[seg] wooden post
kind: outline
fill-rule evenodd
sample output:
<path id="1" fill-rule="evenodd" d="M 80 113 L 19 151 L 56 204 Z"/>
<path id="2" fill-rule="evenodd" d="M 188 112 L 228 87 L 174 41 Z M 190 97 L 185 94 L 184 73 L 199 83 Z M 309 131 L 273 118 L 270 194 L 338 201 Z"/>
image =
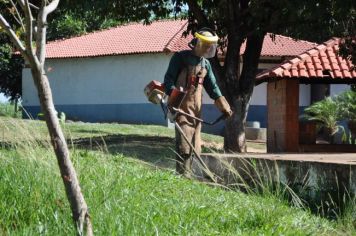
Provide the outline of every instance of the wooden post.
<path id="1" fill-rule="evenodd" d="M 281 79 L 283 80 L 269 82 L 267 86 L 267 125 L 267 152 L 298 152 L 299 148 L 299 84 L 297 80 L 289 79 Z"/>

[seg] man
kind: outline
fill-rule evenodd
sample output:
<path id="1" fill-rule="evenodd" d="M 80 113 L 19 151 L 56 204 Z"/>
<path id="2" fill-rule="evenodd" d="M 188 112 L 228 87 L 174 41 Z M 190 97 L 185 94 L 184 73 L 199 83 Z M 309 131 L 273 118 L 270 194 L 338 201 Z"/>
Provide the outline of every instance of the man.
<path id="1" fill-rule="evenodd" d="M 169 66 L 164 78 L 165 92 L 169 96 L 168 101 L 168 106 L 178 108 L 184 112 L 199 118 L 201 117 L 202 94 L 202 88 L 204 87 L 209 96 L 215 101 L 215 104 L 222 113 L 228 118 L 233 114 L 229 105 L 219 89 L 210 63 L 207 59 L 215 56 L 218 41 L 218 37 L 211 29 L 204 28 L 195 33 L 195 37 L 189 45 L 191 49 L 175 53 L 170 60 Z M 176 150 L 177 154 L 176 161 L 176 172 L 190 178 L 192 171 L 192 150 L 186 141 L 176 129 Z M 198 154 L 201 152 L 201 140 L 200 136 L 201 128 L 201 122 L 183 114 L 178 114 L 175 118 L 177 123 L 181 127 L 189 141 L 193 144 Z M 183 92 L 184 96 L 180 96 L 181 100 L 177 101 L 175 94 Z"/>

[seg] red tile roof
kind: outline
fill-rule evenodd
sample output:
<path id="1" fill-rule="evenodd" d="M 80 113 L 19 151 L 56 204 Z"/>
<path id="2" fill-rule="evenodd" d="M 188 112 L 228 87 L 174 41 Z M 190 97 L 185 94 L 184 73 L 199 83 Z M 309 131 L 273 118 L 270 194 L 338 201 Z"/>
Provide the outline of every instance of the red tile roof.
<path id="1" fill-rule="evenodd" d="M 168 47 L 176 48 L 176 38 L 181 36 L 186 27 L 187 21 L 158 21 L 148 25 L 144 25 L 141 23 L 134 23 L 91 33 L 85 35 L 57 41 L 49 42 L 46 47 L 46 58 L 60 58 L 83 57 L 92 57 L 112 55 L 147 53 L 154 53 L 163 52 Z M 186 41 L 188 39 L 182 39 Z M 184 48 L 182 44 L 181 48 Z"/>
<path id="2" fill-rule="evenodd" d="M 279 56 L 295 56 L 300 54 L 303 52 L 316 46 L 318 44 L 302 40 L 296 40 L 292 38 L 280 35 L 275 35 L 275 40 L 272 39 L 272 34 L 268 32 L 264 39 L 263 45 L 261 53 L 261 56 L 268 56 L 272 57 Z M 242 55 L 245 50 L 245 43 L 244 43 L 241 48 L 241 53 Z"/>
<path id="3" fill-rule="evenodd" d="M 256 76 L 256 80 L 267 80 L 271 78 L 293 78 L 322 79 L 326 78 L 337 79 L 356 79 L 356 71 L 351 70 L 353 66 L 351 61 L 344 59 L 337 54 L 338 52 L 340 40 L 339 38 L 334 38 L 309 50 L 288 61 L 284 62 L 276 67 L 260 73 Z"/>
<path id="4" fill-rule="evenodd" d="M 46 58 L 61 58 L 84 57 L 92 57 L 112 55 L 172 52 L 189 49 L 188 44 L 192 38 L 191 34 L 185 38 L 181 36 L 187 26 L 187 21 L 173 20 L 167 20 L 163 21 L 156 21 L 149 25 L 144 25 L 141 23 L 134 23 L 91 33 L 81 36 L 75 37 L 68 39 L 54 41 L 47 44 L 46 53 Z M 288 37 L 277 35 L 274 42 L 268 33 L 265 38 L 261 56 L 294 56 L 299 54 L 306 50 L 317 45 L 306 41 L 297 41 Z M 243 53 L 246 47 L 243 45 L 240 51 Z"/>

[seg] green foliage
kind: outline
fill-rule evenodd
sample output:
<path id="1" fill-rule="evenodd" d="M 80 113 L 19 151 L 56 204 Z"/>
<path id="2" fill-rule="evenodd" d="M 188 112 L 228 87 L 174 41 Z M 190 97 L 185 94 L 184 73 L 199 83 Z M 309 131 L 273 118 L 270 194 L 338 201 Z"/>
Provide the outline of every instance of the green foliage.
<path id="1" fill-rule="evenodd" d="M 80 35 L 85 33 L 87 28 L 87 26 L 86 22 L 79 18 L 77 18 L 72 14 L 69 12 L 67 13 L 63 13 L 63 15 L 59 15 L 58 19 L 51 21 L 51 23 L 48 30 L 48 38 L 50 39 L 54 39 L 67 38 L 71 36 Z"/>
<path id="2" fill-rule="evenodd" d="M 343 140 L 346 141 L 347 139 L 345 131 L 343 127 L 337 123 L 344 120 L 352 121 L 352 122 L 356 121 L 356 92 L 352 90 L 349 90 L 344 92 L 333 98 L 329 97 L 321 101 L 315 103 L 305 109 L 305 115 L 308 119 L 317 121 L 324 127 L 325 127 L 331 137 L 332 136 L 341 129 L 343 132 Z"/>
<path id="3" fill-rule="evenodd" d="M 21 118 L 22 114 L 20 110 L 16 111 L 15 109 L 15 105 L 12 103 L 7 102 L 5 103 L 1 103 L 0 101 L 0 116 L 9 117 L 17 118 Z"/>
<path id="4" fill-rule="evenodd" d="M 351 15 L 350 13 L 347 18 L 346 16 L 343 23 L 344 28 L 343 37 L 343 39 L 340 45 L 339 52 L 339 53 L 343 58 L 351 61 L 353 65 L 353 69 L 356 70 L 356 18 L 356 9 L 354 8 L 350 8 Z"/>
<path id="5" fill-rule="evenodd" d="M 63 112 L 59 112 L 58 115 L 59 120 L 62 125 L 65 124 L 66 118 L 66 114 Z"/>
<path id="6" fill-rule="evenodd" d="M 198 20 L 198 25 L 209 26 L 218 30 L 220 36 L 226 36 L 235 26 L 241 30 L 238 33 L 240 37 L 246 37 L 247 33 L 255 31 L 276 33 L 281 34 L 288 35 L 297 39 L 303 39 L 313 41 L 322 42 L 333 36 L 342 37 L 348 35 L 353 35 L 354 30 L 355 8 L 354 1 L 350 0 L 341 1 L 333 0 L 322 1 L 316 0 L 299 0 L 297 5 L 294 1 L 282 0 L 277 0 L 237 1 L 234 3 L 224 0 L 217 1 L 213 0 L 198 0 L 196 5 L 202 10 L 207 22 L 195 13 L 193 8 L 189 8 L 189 19 L 193 30 L 197 23 L 193 22 Z M 195 5 L 189 0 L 173 0 L 177 11 L 183 9 L 185 4 L 191 6 Z M 235 23 L 240 25 L 233 25 L 231 14 L 235 14 Z"/>
<path id="7" fill-rule="evenodd" d="M 339 108 L 340 116 L 348 120 L 356 121 L 356 91 L 349 90 L 342 93 L 337 96 L 336 101 L 339 104 Z"/>
<path id="8" fill-rule="evenodd" d="M 321 101 L 316 102 L 310 106 L 305 109 L 305 115 L 309 120 L 313 120 L 321 123 L 323 127 L 325 127 L 330 135 L 333 136 L 340 128 L 341 127 L 337 124 L 341 119 L 339 108 L 339 105 L 336 100 L 330 97 L 327 97 L 327 98 Z"/>
<path id="9" fill-rule="evenodd" d="M 20 98 L 22 93 L 21 86 L 21 81 L 23 61 L 21 57 L 12 54 L 12 48 L 10 44 L 6 43 L 8 39 L 0 33 L 0 92 L 11 98 L 10 99 L 11 101 L 15 101 Z"/>

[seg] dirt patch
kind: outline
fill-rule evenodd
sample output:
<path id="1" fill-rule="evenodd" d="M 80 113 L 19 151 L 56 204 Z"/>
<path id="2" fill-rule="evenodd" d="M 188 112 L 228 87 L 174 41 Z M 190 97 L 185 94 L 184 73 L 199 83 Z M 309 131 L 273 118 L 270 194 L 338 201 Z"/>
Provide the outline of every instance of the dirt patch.
<path id="1" fill-rule="evenodd" d="M 247 152 L 250 153 L 266 153 L 267 151 L 265 146 L 261 145 L 261 142 L 254 143 L 252 142 L 248 142 L 247 147 Z M 202 145 L 204 149 L 205 148 L 209 150 L 220 152 L 224 152 L 223 147 L 223 143 L 202 141 Z M 258 146 L 256 147 L 253 146 Z"/>

